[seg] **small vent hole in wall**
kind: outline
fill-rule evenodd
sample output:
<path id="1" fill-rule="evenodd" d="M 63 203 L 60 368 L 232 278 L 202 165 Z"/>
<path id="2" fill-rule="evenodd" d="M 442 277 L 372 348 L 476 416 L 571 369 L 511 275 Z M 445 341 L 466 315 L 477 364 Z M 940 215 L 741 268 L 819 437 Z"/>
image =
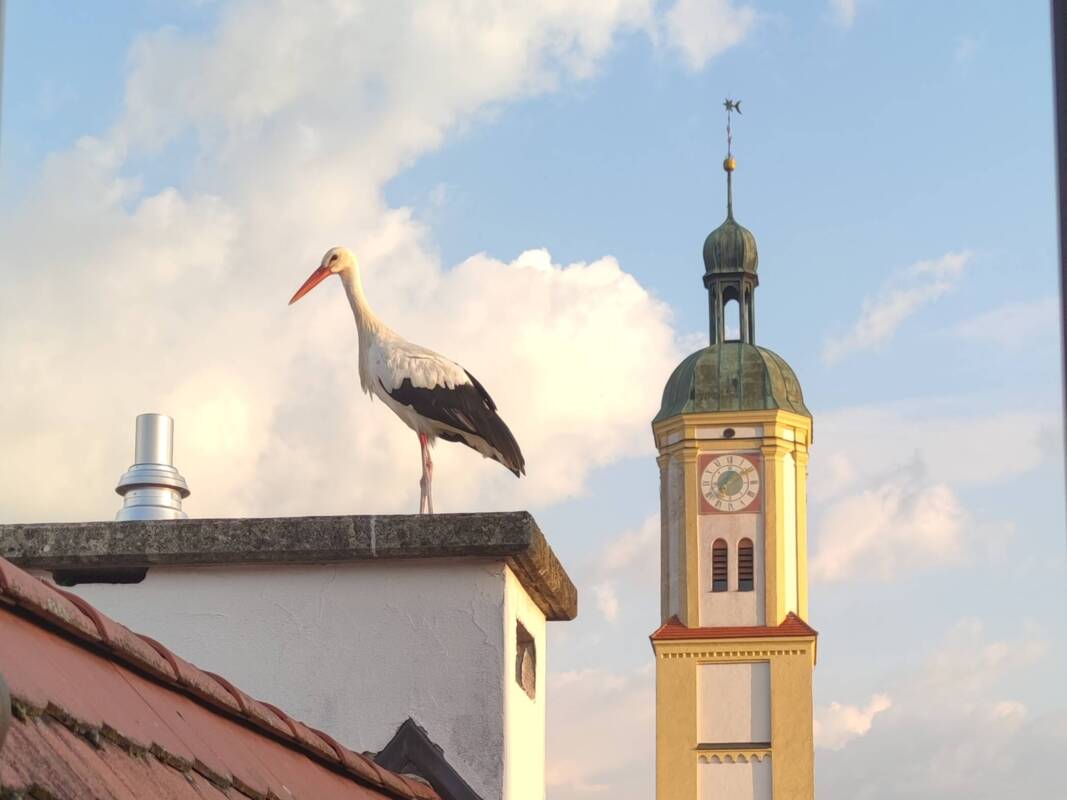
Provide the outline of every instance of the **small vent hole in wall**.
<path id="1" fill-rule="evenodd" d="M 735 435 L 735 430 L 732 428 L 726 428 L 723 432 L 723 438 L 728 439 L 732 439 Z"/>
<path id="2" fill-rule="evenodd" d="M 516 622 L 516 664 L 515 673 L 516 681 L 531 699 L 535 698 L 536 690 L 536 652 L 534 639 L 520 622 Z"/>
<path id="3" fill-rule="evenodd" d="M 148 568 L 127 567 L 99 568 L 87 567 L 83 568 L 57 569 L 52 571 L 52 577 L 56 585 L 63 587 L 72 587 L 82 584 L 136 584 L 141 582 L 145 579 Z"/>

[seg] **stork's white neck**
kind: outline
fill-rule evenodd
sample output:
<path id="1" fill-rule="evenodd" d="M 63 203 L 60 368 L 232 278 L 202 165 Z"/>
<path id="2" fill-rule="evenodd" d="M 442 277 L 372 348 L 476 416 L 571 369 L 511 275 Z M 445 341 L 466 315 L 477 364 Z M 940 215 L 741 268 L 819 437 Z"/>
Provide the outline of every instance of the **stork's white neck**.
<path id="1" fill-rule="evenodd" d="M 343 270 L 339 273 L 354 316 L 357 327 L 361 336 L 365 333 L 380 330 L 383 326 L 370 307 L 364 294 L 359 273 L 357 266 Z"/>
<path id="2" fill-rule="evenodd" d="M 369 365 L 369 353 L 372 341 L 379 339 L 384 335 L 388 336 L 388 329 L 376 316 L 371 309 L 364 294 L 357 265 L 339 273 L 355 319 L 358 335 L 358 362 L 361 387 L 367 393 L 373 395 L 375 388 Z"/>

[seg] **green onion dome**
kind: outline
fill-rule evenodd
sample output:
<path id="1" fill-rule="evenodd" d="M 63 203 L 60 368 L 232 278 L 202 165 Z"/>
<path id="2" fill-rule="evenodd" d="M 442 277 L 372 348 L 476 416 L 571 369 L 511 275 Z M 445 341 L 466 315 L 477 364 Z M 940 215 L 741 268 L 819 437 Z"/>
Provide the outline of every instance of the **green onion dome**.
<path id="1" fill-rule="evenodd" d="M 707 347 L 692 354 L 682 361 L 671 375 L 664 389 L 660 410 L 653 423 L 684 413 L 761 410 L 779 409 L 810 417 L 810 413 L 804 403 L 800 384 L 793 370 L 780 356 L 765 348 L 739 341 L 729 341 Z"/>
<path id="2" fill-rule="evenodd" d="M 706 277 L 717 274 L 746 272 L 756 274 L 758 265 L 758 255 L 755 237 L 750 231 L 736 222 L 731 213 L 721 225 L 709 234 L 704 243 L 703 254 Z"/>

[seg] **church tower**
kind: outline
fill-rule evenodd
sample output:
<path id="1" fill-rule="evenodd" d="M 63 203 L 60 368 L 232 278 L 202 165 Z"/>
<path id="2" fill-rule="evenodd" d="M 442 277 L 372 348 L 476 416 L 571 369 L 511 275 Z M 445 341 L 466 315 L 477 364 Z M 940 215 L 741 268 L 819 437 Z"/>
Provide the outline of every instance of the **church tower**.
<path id="1" fill-rule="evenodd" d="M 794 372 L 779 355 L 755 344 L 755 300 L 758 260 L 755 236 L 735 221 L 733 213 L 730 115 L 740 104 L 727 100 L 727 217 L 704 241 L 704 283 L 709 295 L 710 345 L 683 359 L 669 378 L 653 425 L 661 482 L 661 627 L 651 635 L 656 664 L 656 780 L 658 800 L 811 800 L 814 796 L 812 684 L 817 634 L 808 624 L 806 472 L 813 423 Z"/>

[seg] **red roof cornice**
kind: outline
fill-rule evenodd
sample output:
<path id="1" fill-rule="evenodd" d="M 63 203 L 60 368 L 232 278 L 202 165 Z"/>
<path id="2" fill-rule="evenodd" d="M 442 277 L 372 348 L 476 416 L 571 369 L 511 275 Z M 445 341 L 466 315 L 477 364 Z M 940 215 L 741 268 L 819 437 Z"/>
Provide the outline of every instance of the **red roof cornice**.
<path id="1" fill-rule="evenodd" d="M 817 637 L 817 632 L 795 614 L 790 612 L 779 626 L 745 626 L 699 627 L 691 628 L 682 624 L 677 616 L 673 616 L 649 637 L 653 641 L 723 639 L 776 638 L 792 637 L 797 638 L 806 638 Z"/>

